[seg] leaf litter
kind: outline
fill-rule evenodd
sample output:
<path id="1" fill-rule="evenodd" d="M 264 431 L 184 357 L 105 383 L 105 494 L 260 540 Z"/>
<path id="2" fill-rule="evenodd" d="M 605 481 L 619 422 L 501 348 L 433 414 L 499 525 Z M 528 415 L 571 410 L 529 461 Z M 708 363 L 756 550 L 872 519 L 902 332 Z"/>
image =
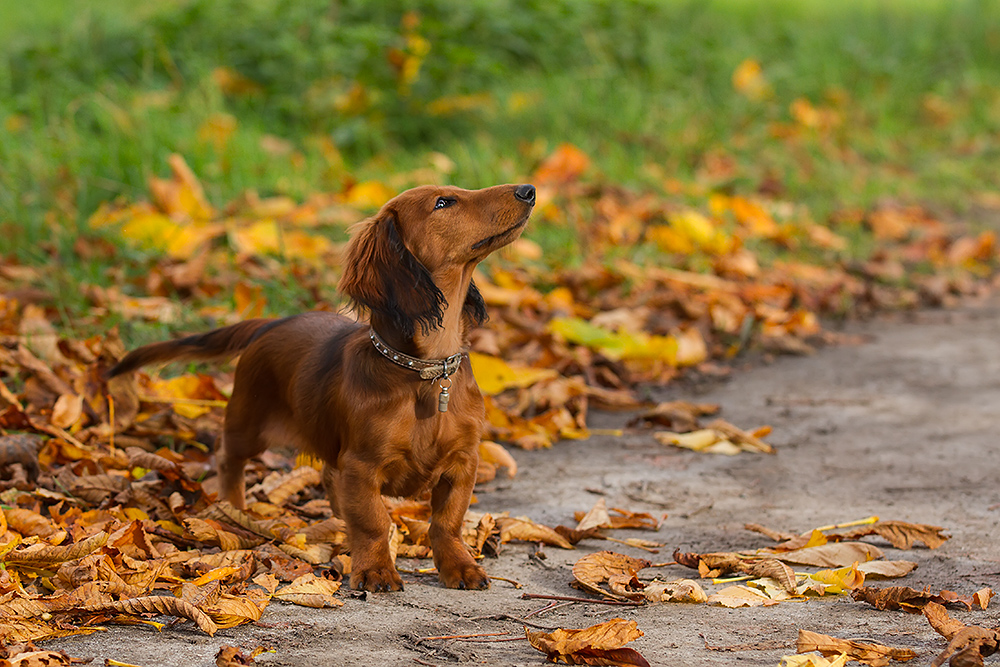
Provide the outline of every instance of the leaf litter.
<path id="1" fill-rule="evenodd" d="M 730 454 L 746 451 L 773 453 L 766 426 L 747 431 L 719 419 L 704 426 L 699 421 L 719 407 L 677 402 L 649 407 L 632 390 L 640 382 L 669 382 L 684 373 L 725 374 L 728 361 L 750 350 L 798 355 L 843 338 L 822 330 L 819 318 L 924 303 L 936 305 L 977 290 L 995 267 L 995 240 L 989 233 L 966 235 L 920 208 L 883 203 L 867 212 L 835 212 L 828 227 L 797 216 L 770 196 L 706 195 L 703 186 L 664 179 L 661 192 L 641 196 L 605 182 L 587 182 L 588 157 L 573 146 L 561 146 L 544 161 L 532 179 L 539 183 L 538 217 L 550 226 L 580 229 L 589 256 L 572 269 L 544 265 L 537 244 L 527 238 L 515 246 L 513 260 L 486 263 L 476 277 L 493 317 L 492 327 L 473 334 L 473 363 L 486 395 L 491 440 L 481 446 L 480 484 L 517 473 L 516 462 L 502 443 L 529 449 L 588 435 L 588 409 L 645 409 L 630 426 L 670 429 L 652 434 L 661 443 Z M 116 331 L 82 340 L 63 338 L 53 325 L 57 311 L 20 300 L 26 285 L 41 283 L 42 270 L 9 263 L 0 270 L 0 541 L 3 644 L 93 631 L 103 623 L 170 615 L 193 622 L 204 631 L 255 620 L 272 599 L 334 605 L 337 584 L 349 567 L 342 527 L 330 516 L 314 469 L 269 452 L 249 470 L 253 500 L 247 513 L 215 504 L 209 452 L 220 427 L 231 371 L 101 383 L 101 373 L 125 351 Z M 268 310 L 259 282 L 291 278 L 309 290 L 318 309 L 337 307 L 323 286 L 335 284 L 339 243 L 330 239 L 396 190 L 380 183 L 347 183 L 341 193 L 317 193 L 301 203 L 251 194 L 216 208 L 181 156 L 170 157 L 170 177 L 149 179 L 149 201 L 108 203 L 92 216 L 89 227 L 159 253 L 140 281 L 123 290 L 83 284 L 93 326 L 111 314 L 166 323 L 177 321 L 181 304 L 197 306 L 201 315 L 224 324 Z M 874 535 L 903 550 L 920 542 L 933 549 L 946 539 L 937 527 L 881 521 L 844 533 L 818 531 L 782 537 L 768 554 L 683 554 L 697 569 L 757 578 L 731 599 L 859 591 L 866 576 L 903 576 L 913 564 L 879 560 L 880 550 L 855 540 Z M 605 508 L 577 517 L 578 527 L 551 529 L 523 518 L 469 514 L 463 536 L 476 554 L 494 553 L 504 541 L 519 539 L 567 548 L 583 539 L 607 539 L 610 528 L 656 529 L 653 517 Z M 752 249 L 758 243 L 836 252 L 855 223 L 869 227 L 880 246 L 868 262 L 809 264 L 796 260 L 760 261 Z M 702 601 L 697 583 L 639 581 L 637 570 L 587 582 L 602 595 L 632 599 Z M 396 555 L 426 558 L 426 501 L 393 507 Z M 600 263 L 593 259 L 619 244 L 650 244 L 669 257 L 671 269 L 619 257 Z M 733 81 L 751 96 L 767 91 L 752 66 Z M 902 287 L 894 277 L 923 262 L 936 272 Z M 823 129 L 822 111 L 801 104 L 796 115 Z M 787 563 L 828 568 L 792 580 Z M 84 235 L 77 244 L 99 253 L 100 238 Z M 991 595 L 981 591 L 968 599 L 984 608 Z M 213 295 L 232 293 L 231 304 L 211 303 Z M 922 605 L 955 602 L 943 593 Z"/>

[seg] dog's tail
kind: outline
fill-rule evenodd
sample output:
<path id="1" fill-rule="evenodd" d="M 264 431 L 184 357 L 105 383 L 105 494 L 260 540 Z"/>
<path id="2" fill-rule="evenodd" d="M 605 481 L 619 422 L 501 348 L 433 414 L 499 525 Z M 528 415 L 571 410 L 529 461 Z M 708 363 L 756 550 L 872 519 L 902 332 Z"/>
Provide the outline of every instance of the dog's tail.
<path id="1" fill-rule="evenodd" d="M 173 361 L 208 361 L 228 358 L 238 354 L 252 343 L 258 335 L 289 318 L 283 319 L 254 319 L 172 341 L 159 342 L 139 347 L 128 354 L 106 372 L 106 378 L 110 378 L 133 371 L 149 364 Z"/>

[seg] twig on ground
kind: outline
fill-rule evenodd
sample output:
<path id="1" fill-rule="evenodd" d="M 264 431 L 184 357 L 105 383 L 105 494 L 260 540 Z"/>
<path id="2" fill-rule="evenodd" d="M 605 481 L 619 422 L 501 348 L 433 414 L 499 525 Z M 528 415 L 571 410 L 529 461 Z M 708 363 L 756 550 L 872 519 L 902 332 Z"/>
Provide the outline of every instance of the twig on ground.
<path id="1" fill-rule="evenodd" d="M 488 576 L 492 580 L 497 580 L 506 582 L 511 584 L 515 589 L 519 589 L 523 588 L 523 585 L 516 581 L 508 578 L 496 576 Z"/>
<path id="2" fill-rule="evenodd" d="M 640 602 L 609 600 L 598 600 L 578 597 L 558 596 L 539 594 L 535 594 L 523 593 L 521 599 L 543 599 L 574 602 L 620 606 L 641 606 L 645 603 Z"/>
<path id="3" fill-rule="evenodd" d="M 498 632 L 494 633 L 481 633 L 477 634 L 455 635 L 431 636 L 423 637 L 416 639 L 417 643 L 425 641 L 442 640 L 454 640 L 474 638 L 500 636 L 507 636 L 511 634 L 508 632 Z"/>
<path id="4" fill-rule="evenodd" d="M 467 618 L 462 617 L 469 621 L 494 620 L 509 620 L 531 627 L 548 631 L 553 631 L 559 628 L 532 623 L 523 618 L 504 613 L 492 615 Z"/>

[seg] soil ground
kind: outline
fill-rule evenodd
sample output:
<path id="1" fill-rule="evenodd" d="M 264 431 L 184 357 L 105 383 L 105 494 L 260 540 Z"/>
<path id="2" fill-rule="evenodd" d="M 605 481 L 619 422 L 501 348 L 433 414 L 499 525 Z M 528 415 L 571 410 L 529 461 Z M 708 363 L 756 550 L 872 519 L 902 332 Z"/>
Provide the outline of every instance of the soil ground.
<path id="1" fill-rule="evenodd" d="M 434 577 L 404 574 L 405 592 L 346 599 L 343 608 L 318 610 L 272 603 L 258 625 L 223 630 L 210 639 L 187 624 L 163 631 L 113 626 L 108 632 L 45 644 L 79 657 L 90 656 L 145 666 L 210 666 L 220 645 L 274 649 L 257 657 L 258 664 L 303 667 L 317 665 L 541 665 L 545 657 L 524 642 L 521 619 L 548 604 L 521 594 L 582 595 L 570 587 L 572 563 L 586 554 L 608 548 L 657 561 L 670 561 L 672 550 L 707 552 L 768 546 L 771 540 L 742 528 L 747 521 L 797 533 L 820 525 L 870 516 L 944 526 L 952 537 L 942 547 L 901 552 L 869 537 L 891 557 L 918 561 L 917 571 L 890 584 L 971 593 L 986 585 L 1000 590 L 1000 446 L 1000 301 L 950 310 L 901 315 L 848 328 L 865 342 L 823 350 L 809 358 L 781 358 L 710 386 L 671 389 L 655 398 L 684 398 L 721 403 L 723 418 L 744 428 L 771 424 L 777 455 L 743 454 L 733 457 L 700 454 L 659 446 L 648 432 L 564 442 L 547 451 L 513 452 L 521 468 L 516 477 L 479 490 L 477 510 L 525 515 L 546 525 L 573 524 L 573 511 L 589 509 L 601 494 L 610 506 L 669 515 L 658 533 L 619 531 L 615 536 L 654 539 L 667 544 L 658 556 L 606 542 L 585 541 L 573 552 L 546 547 L 539 558 L 534 545 L 513 543 L 484 564 L 490 574 L 518 581 L 522 590 L 498 579 L 486 593 L 442 589 Z M 914 664 L 927 664 L 946 644 L 920 615 L 880 611 L 845 596 L 730 610 L 716 606 L 671 604 L 638 608 L 576 603 L 530 617 L 529 622 L 546 627 L 582 628 L 617 616 L 636 620 L 645 636 L 630 644 L 655 665 L 778 665 L 782 655 L 794 653 L 798 628 L 912 648 L 921 655 Z M 1000 626 L 1000 605 L 988 610 L 950 613 L 968 624 Z M 623 427 L 630 415 L 598 414 L 590 425 L 602 428 Z M 467 641 L 426 637 L 506 632 L 510 635 Z M 694 571 L 673 565 L 659 570 L 660 577 L 689 577 Z M 400 560 L 403 569 L 427 566 Z"/>

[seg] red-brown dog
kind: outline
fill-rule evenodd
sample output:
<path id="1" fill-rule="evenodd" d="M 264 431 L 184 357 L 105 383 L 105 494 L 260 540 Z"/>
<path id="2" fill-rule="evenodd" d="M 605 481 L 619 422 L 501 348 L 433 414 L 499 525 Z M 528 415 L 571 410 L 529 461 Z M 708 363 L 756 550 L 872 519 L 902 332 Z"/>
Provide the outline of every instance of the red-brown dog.
<path id="1" fill-rule="evenodd" d="M 402 589 L 402 582 L 391 561 L 388 540 L 390 520 L 380 496 L 412 496 L 431 489 L 432 515 L 429 537 L 440 579 L 447 587 L 483 589 L 490 581 L 461 540 L 461 529 L 476 477 L 479 445 L 485 422 L 484 404 L 465 351 L 467 330 L 486 321 L 485 303 L 472 280 L 473 269 L 486 255 L 518 239 L 532 210 L 536 194 L 532 185 L 503 185 L 472 191 L 451 187 L 423 186 L 406 191 L 387 203 L 376 216 L 360 224 L 348 246 L 340 290 L 370 316 L 368 325 L 332 313 L 314 312 L 281 319 L 256 319 L 174 341 L 151 344 L 132 351 L 108 372 L 110 377 L 156 362 L 217 359 L 241 354 L 217 458 L 222 499 L 245 508 L 244 464 L 272 443 L 293 443 L 324 462 L 324 480 L 334 513 L 346 521 L 352 565 L 351 587 L 376 591 Z"/>

